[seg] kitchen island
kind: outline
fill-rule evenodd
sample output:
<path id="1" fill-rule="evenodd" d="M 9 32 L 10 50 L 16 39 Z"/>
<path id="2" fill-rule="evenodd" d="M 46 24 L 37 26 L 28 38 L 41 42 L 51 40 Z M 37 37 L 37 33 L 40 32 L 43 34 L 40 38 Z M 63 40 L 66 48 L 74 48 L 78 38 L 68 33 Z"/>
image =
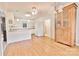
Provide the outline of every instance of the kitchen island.
<path id="1" fill-rule="evenodd" d="M 21 41 L 23 40 L 27 40 L 31 39 L 31 30 L 27 29 L 26 30 L 22 30 L 12 31 L 7 33 L 7 41 L 8 45 L 10 43 Z"/>

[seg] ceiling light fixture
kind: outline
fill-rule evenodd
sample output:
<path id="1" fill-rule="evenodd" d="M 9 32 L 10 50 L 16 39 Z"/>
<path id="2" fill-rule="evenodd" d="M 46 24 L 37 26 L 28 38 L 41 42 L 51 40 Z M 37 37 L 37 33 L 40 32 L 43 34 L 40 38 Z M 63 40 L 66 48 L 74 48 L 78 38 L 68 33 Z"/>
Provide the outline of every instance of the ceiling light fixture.
<path id="1" fill-rule="evenodd" d="M 16 20 L 19 21 L 19 19 Z"/>
<path id="2" fill-rule="evenodd" d="M 26 17 L 30 17 L 32 15 L 28 14 L 25 14 Z"/>
<path id="3" fill-rule="evenodd" d="M 36 7 L 32 7 L 32 15 L 36 15 L 38 12 L 37 8 Z"/>

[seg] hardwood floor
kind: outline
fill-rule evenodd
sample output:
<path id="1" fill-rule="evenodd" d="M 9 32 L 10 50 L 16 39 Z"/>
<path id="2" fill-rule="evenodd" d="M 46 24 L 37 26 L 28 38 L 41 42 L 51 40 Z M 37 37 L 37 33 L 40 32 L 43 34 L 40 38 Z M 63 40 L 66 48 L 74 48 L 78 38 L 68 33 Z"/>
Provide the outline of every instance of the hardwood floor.
<path id="1" fill-rule="evenodd" d="M 71 55 L 79 55 L 79 47 L 70 47 L 56 42 L 46 37 L 39 37 L 33 36 L 32 40 L 21 41 L 16 43 L 9 44 L 5 50 L 4 53 L 5 56 L 59 56 L 66 55 L 64 56 Z"/>

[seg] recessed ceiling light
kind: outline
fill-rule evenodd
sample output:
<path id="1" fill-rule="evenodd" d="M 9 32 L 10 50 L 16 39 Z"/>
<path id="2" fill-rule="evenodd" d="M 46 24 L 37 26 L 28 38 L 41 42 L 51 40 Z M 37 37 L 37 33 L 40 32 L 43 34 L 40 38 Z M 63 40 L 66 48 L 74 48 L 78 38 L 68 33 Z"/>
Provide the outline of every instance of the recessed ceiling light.
<path id="1" fill-rule="evenodd" d="M 19 21 L 19 19 L 16 20 Z"/>
<path id="2" fill-rule="evenodd" d="M 30 17 L 32 15 L 28 14 L 25 14 L 26 17 Z"/>

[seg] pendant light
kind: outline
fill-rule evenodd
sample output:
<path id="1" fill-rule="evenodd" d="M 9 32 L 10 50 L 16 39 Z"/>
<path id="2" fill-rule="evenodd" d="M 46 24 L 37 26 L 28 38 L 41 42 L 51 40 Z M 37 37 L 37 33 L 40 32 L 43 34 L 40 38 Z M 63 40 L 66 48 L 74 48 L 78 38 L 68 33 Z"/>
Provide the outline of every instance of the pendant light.
<path id="1" fill-rule="evenodd" d="M 32 15 L 36 15 L 38 12 L 37 8 L 36 7 L 32 7 Z"/>

